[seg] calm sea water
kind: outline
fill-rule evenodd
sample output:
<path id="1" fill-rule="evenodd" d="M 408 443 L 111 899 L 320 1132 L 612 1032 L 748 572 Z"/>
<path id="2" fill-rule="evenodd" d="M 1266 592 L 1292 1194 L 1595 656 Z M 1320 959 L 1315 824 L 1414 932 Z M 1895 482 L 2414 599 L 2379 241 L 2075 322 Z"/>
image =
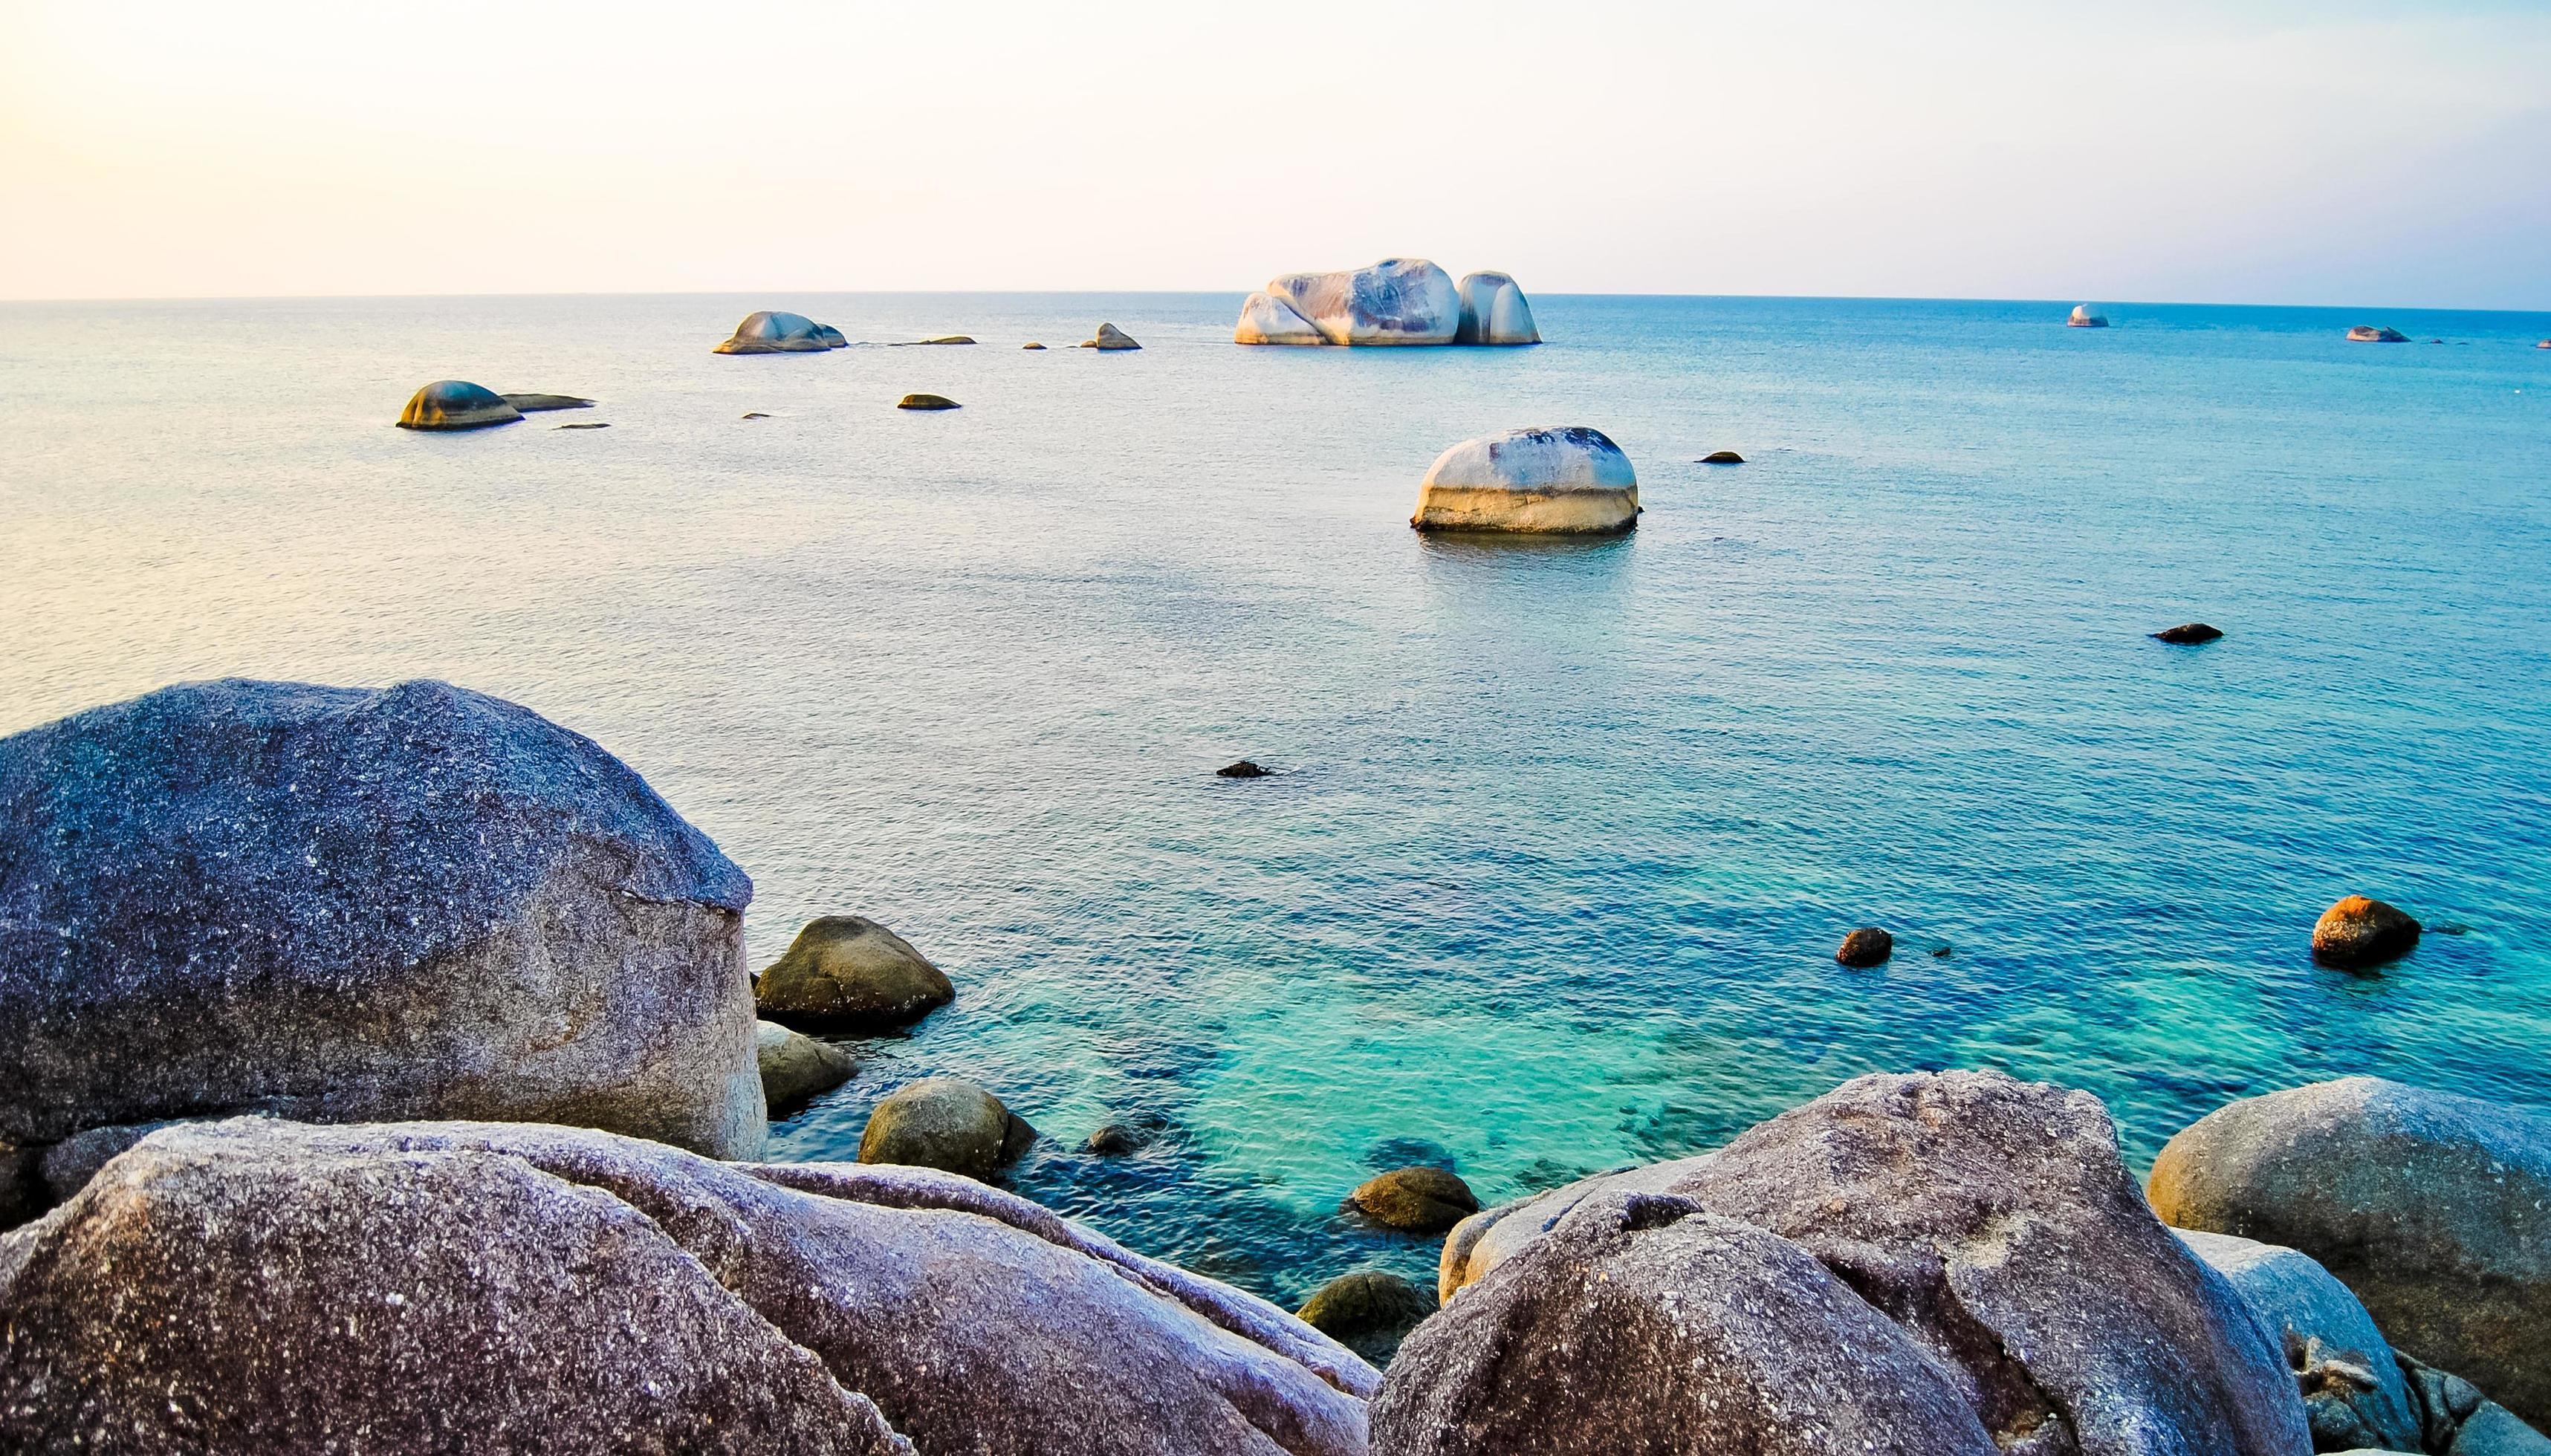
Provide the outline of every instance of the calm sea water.
<path id="1" fill-rule="evenodd" d="M 1525 350 L 1248 350 L 1227 343 L 1239 296 L 793 296 L 0 306 L 0 732 L 177 680 L 229 673 L 368 685 L 435 675 L 524 702 L 618 751 L 754 875 L 757 965 L 817 913 L 865 912 L 897 927 L 953 972 L 961 999 L 906 1039 L 866 1043 L 860 1079 L 774 1130 L 778 1157 L 850 1157 L 871 1102 L 916 1075 L 959 1073 L 995 1089 L 1048 1133 L 1016 1186 L 1134 1244 L 1287 1300 L 1346 1267 L 1431 1270 L 1434 1244 L 1357 1229 L 1334 1209 L 1373 1168 L 1441 1160 L 1494 1201 L 1596 1168 L 1699 1150 L 1859 1071 L 1968 1065 L 2075 1084 L 2104 1097 L 2139 1164 L 2177 1127 L 2229 1098 L 2357 1071 L 2546 1108 L 2551 1096 L 2551 317 L 2111 305 L 2109 331 L 2061 328 L 2069 304 L 1537 297 L 1547 345 Z M 1418 477 L 1447 443 L 1524 423 L 1598 426 L 1637 462 L 1648 515 L 1629 540 L 1539 544 L 1421 539 L 1405 527 Z M 2378 978 L 2316 970 L 2305 949 L 2316 912 L 2351 890 L 2391 898 L 2444 932 Z M 390 429 L 411 389 L 444 376 L 599 398 L 599 410 L 459 437 Z M 870 342 L 965 331 L 983 345 L 730 359 L 707 348 L 753 306 L 796 307 Z M 1109 1163 L 1074 1150 L 1105 1119 L 1165 1124 L 1150 1152 Z M 1892 926 L 1900 954 L 1875 972 L 1838 968 L 1835 941 L 1862 922 Z M 1148 346 L 1106 356 L 1069 346 L 1105 319 Z M 2177 650 L 2143 634 L 2194 618 L 2230 635 Z M 2357 322 L 2398 324 L 2417 344 L 2346 344 Z M 951 394 L 962 412 L 898 414 L 910 390 Z M 1255 783 L 1213 777 L 1241 755 L 1281 771 Z"/>

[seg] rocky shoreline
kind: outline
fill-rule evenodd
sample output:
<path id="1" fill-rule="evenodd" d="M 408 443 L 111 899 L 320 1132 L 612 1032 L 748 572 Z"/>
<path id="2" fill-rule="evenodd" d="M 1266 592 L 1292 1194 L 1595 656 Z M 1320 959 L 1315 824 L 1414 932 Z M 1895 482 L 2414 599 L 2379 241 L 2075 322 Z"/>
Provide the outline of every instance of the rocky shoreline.
<path id="1" fill-rule="evenodd" d="M 990 1090 L 928 1078 L 877 1104 L 858 1163 L 762 1163 L 766 1116 L 853 1075 L 824 1031 L 909 1024 L 959 994 L 916 947 L 859 916 L 818 920 L 757 981 L 742 959 L 746 875 L 607 750 L 517 706 L 436 682 L 369 691 L 232 680 L 182 685 L 0 739 L 0 1450 L 1482 1453 L 2293 1453 L 2378 1449 L 2437 1456 L 2544 1456 L 2551 1413 L 2551 1120 L 2517 1110 L 2360 1077 L 2232 1102 L 2175 1136 L 2139 1187 L 2104 1109 L 2086 1092 L 1968 1070 L 1861 1076 L 1699 1156 L 1608 1173 L 1486 1210 L 1450 1171 L 1404 1167 L 1342 1195 L 1358 1216 L 1443 1242 L 1437 1289 L 1346 1272 L 1295 1312 L 1120 1246 L 991 1182 L 1039 1130 Z M 1092 1157 L 1140 1146 L 1132 1127 L 1091 1134 Z M 2371 901 L 2340 919 L 2401 937 Z"/>

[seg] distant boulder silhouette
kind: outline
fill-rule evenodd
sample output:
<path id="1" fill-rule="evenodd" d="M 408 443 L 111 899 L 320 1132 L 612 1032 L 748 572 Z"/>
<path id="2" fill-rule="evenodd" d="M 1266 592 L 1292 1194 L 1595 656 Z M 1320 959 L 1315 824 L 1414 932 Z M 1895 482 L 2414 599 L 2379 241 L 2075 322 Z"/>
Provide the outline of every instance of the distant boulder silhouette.
<path id="1" fill-rule="evenodd" d="M 713 352 L 724 354 L 746 354 L 821 352 L 840 345 L 831 340 L 840 338 L 839 332 L 817 324 L 804 316 L 789 312 L 765 310 L 751 314 L 739 324 L 731 337 L 714 347 Z"/>
<path id="2" fill-rule="evenodd" d="M 2078 328 L 2104 328 L 2109 327 L 2108 319 L 2100 315 L 2088 304 L 2076 305 L 2067 322 L 2069 327 Z"/>
<path id="3" fill-rule="evenodd" d="M 2391 327 L 2355 326 L 2348 331 L 2346 337 L 2349 341 L 2399 342 L 2410 341 L 2407 336 Z"/>
<path id="4" fill-rule="evenodd" d="M 2176 626 L 2148 634 L 2157 639 L 2171 644 L 2199 644 L 2219 639 L 2225 633 L 2210 625 L 2199 622 Z"/>

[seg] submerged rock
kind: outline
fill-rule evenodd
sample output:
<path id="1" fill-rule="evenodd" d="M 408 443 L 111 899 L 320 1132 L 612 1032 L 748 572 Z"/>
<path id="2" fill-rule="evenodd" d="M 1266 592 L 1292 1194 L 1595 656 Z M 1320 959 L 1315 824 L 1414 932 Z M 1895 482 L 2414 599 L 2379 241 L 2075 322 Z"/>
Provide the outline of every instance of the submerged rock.
<path id="1" fill-rule="evenodd" d="M 1731 450 L 1718 450 L 1705 455 L 1697 463 L 1720 465 L 1745 463 L 1744 457 L 1738 452 Z"/>
<path id="2" fill-rule="evenodd" d="M 1639 509 L 1636 473 L 1622 451 L 1598 430 L 1574 427 L 1513 430 L 1457 444 L 1440 454 L 1425 476 L 1411 524 L 1416 530 L 1567 534 L 1610 534 L 1634 529 Z"/>
<path id="3" fill-rule="evenodd" d="M 755 997 L 761 1016 L 783 1024 L 806 1029 L 875 1032 L 904 1026 L 954 1000 L 954 988 L 945 974 L 898 934 L 864 916 L 826 916 L 804 924 L 784 954 L 756 978 Z"/>
<path id="4" fill-rule="evenodd" d="M 1446 1169 L 1414 1165 L 1382 1173 L 1356 1188 L 1348 1197 L 1347 1205 L 1377 1222 L 1398 1231 L 1427 1234 L 1444 1232 L 1480 1209 L 1476 1197 L 1465 1181 Z"/>
<path id="5" fill-rule="evenodd" d="M 1245 302 L 1235 331 L 1234 341 L 1241 344 L 1321 345 L 1331 342 L 1326 336 L 1282 301 L 1264 291 L 1251 293 Z"/>
<path id="6" fill-rule="evenodd" d="M 1215 770 L 1218 777 L 1248 779 L 1269 776 L 1270 771 L 1253 761 L 1244 759 Z"/>
<path id="7" fill-rule="evenodd" d="M 2173 644 L 2200 644 L 2219 639 L 2224 634 L 2220 630 L 2200 622 L 2175 626 L 2148 634 L 2156 639 Z"/>
<path id="8" fill-rule="evenodd" d="M 560 430 L 596 430 L 612 428 L 608 422 L 587 422 L 566 424 L 555 427 Z"/>
<path id="9" fill-rule="evenodd" d="M 846 1051 L 773 1022 L 756 1022 L 756 1054 L 766 1106 L 773 1116 L 848 1081 L 856 1072 L 856 1063 Z"/>
<path id="10" fill-rule="evenodd" d="M 2108 320 L 2098 314 L 2088 303 L 2076 306 L 2068 320 L 2069 327 L 2080 328 L 2109 328 Z"/>
<path id="11" fill-rule="evenodd" d="M 935 1076 L 902 1087 L 878 1103 L 866 1125 L 860 1147 L 860 1162 L 927 1167 L 984 1180 L 1025 1151 L 1038 1137 L 1036 1129 L 1007 1109 L 997 1097 L 962 1079 Z"/>
<path id="12" fill-rule="evenodd" d="M 0 1448 L 16 1451 L 538 1451 L 560 1453 L 966 1452 L 1364 1456 L 1372 1368 L 1269 1303 L 1125 1250 L 1017 1197 L 921 1169 L 722 1164 L 638 1140 L 545 1126 L 406 1122 L 331 1128 L 247 1120 L 162 1131 L 111 1163 L 71 1204 L 0 1240 L 0 1299 L 10 1329 L 0 1349 Z"/>
<path id="13" fill-rule="evenodd" d="M 1289 274 L 1271 281 L 1265 292 L 1318 330 L 1330 343 L 1354 345 L 1449 344 L 1457 338 L 1462 318 L 1462 298 L 1451 277 L 1429 260 L 1392 258 L 1350 272 Z"/>
<path id="14" fill-rule="evenodd" d="M 2148 1187 L 2153 1207 L 2172 1224 L 2291 1246 L 2315 1259 L 2355 1294 L 2397 1350 L 2467 1378 L 2529 1422 L 2551 1423 L 2551 1362 L 2544 1359 L 2543 1331 L 2551 1328 L 2551 1118 L 2489 1102 L 2360 1076 L 2232 1102 L 2178 1133 L 2155 1160 Z"/>
<path id="15" fill-rule="evenodd" d="M 1139 343 L 1111 323 L 1102 323 L 1087 345 L 1100 350 L 1113 351 L 1131 350 L 1142 348 Z"/>
<path id="16" fill-rule="evenodd" d="M 1399 1275 L 1380 1271 L 1362 1271 L 1333 1278 L 1316 1290 L 1296 1311 L 1296 1316 L 1379 1369 L 1389 1363 L 1409 1332 L 1436 1310 L 1436 1300 Z"/>
<path id="17" fill-rule="evenodd" d="M 1502 272 L 1482 271 L 1464 276 L 1459 285 L 1460 315 L 1455 343 L 1482 345 L 1521 345 L 1541 342 L 1528 302 L 1512 278 Z"/>
<path id="18" fill-rule="evenodd" d="M 414 394 L 396 423 L 399 428 L 426 431 L 462 431 L 520 422 L 522 411 L 504 397 L 471 382 L 445 379 L 423 387 Z"/>
<path id="19" fill-rule="evenodd" d="M 533 393 L 509 393 L 502 396 L 505 402 L 524 414 L 591 408 L 595 402 L 585 398 L 561 395 Z"/>
<path id="20" fill-rule="evenodd" d="M 765 1127 L 740 932 L 750 880 L 629 769 L 594 743 L 513 704 L 428 680 L 379 691 L 233 680 L 181 685 L 0 738 L 0 1143 L 42 1147 L 95 1129 L 251 1109 L 305 1120 L 369 1121 L 430 1115 L 605 1126 L 726 1157 L 756 1156 Z"/>
<path id="21" fill-rule="evenodd" d="M 712 352 L 723 354 L 754 354 L 826 351 L 835 346 L 825 336 L 827 330 L 802 315 L 781 311 L 759 311 L 746 317 L 737 327 L 732 337 L 716 345 Z"/>
<path id="22" fill-rule="evenodd" d="M 2310 943 L 2315 960 L 2344 970 L 2371 967 L 2398 959 L 2413 950 L 2421 934 L 2421 922 L 2387 903 L 2353 894 L 2333 904 L 2316 922 Z"/>
<path id="23" fill-rule="evenodd" d="M 1892 940 L 1891 933 L 1881 927 L 1865 926 L 1848 931 L 1834 955 L 1839 964 L 1855 968 L 1868 968 L 1884 963 L 1892 957 Z"/>
<path id="24" fill-rule="evenodd" d="M 2349 341 L 2402 342 L 2409 341 L 2408 337 L 2390 327 L 2357 326 L 2349 330 L 2346 337 Z"/>
<path id="25" fill-rule="evenodd" d="M 2322 1451 L 2361 1446 L 2418 1448 L 2423 1425 L 2393 1350 L 2355 1296 L 2316 1262 L 2297 1250 L 2223 1234 L 2180 1230 L 2179 1237 L 2227 1281 L 2287 1355 L 2303 1402 L 2315 1448 Z"/>
<path id="26" fill-rule="evenodd" d="M 940 395 L 928 393 L 911 393 L 901 398 L 896 407 L 903 410 L 928 411 L 941 411 L 962 408 L 957 402 Z"/>

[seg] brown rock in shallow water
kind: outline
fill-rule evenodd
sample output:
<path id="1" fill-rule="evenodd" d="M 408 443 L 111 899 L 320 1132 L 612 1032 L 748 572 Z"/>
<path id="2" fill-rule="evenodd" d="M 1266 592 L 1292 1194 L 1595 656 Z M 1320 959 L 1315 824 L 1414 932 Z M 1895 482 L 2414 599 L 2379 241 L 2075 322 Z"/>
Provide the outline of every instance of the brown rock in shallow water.
<path id="1" fill-rule="evenodd" d="M 1438 1167 L 1412 1166 L 1385 1172 L 1356 1188 L 1347 1201 L 1351 1207 L 1383 1225 L 1400 1231 L 1429 1234 L 1442 1232 L 1480 1209 L 1474 1193 L 1457 1175 Z"/>
<path id="2" fill-rule="evenodd" d="M 1018 1198 L 928 1170 L 814 1164 L 763 1167 L 717 1163 L 638 1140 L 543 1126 L 401 1122 L 342 1128 L 237 1121 L 161 1132 L 108 1166 L 81 1196 L 43 1222 L 0 1237 L 0 1450 L 122 1453 L 418 1452 L 666 1453 L 901 1453 L 1363 1456 L 1372 1369 L 1266 1302 L 1123 1250 Z"/>
<path id="3" fill-rule="evenodd" d="M 2389 904 L 2353 894 L 2333 904 L 2315 922 L 2311 943 L 2313 957 L 2324 964 L 2344 969 L 2371 967 L 2400 958 L 2415 947 L 2421 932 L 2420 922 Z"/>
<path id="4" fill-rule="evenodd" d="M 468 381 L 443 380 L 421 387 L 407 404 L 397 424 L 399 428 L 431 432 L 466 431 L 519 422 L 523 413 L 505 397 Z"/>
<path id="5" fill-rule="evenodd" d="M 961 1079 L 937 1077 L 906 1085 L 880 1102 L 872 1112 L 860 1144 L 860 1162 L 922 1166 L 983 1180 L 1019 1155 L 1037 1138 L 1037 1131 L 986 1091 Z"/>
<path id="6" fill-rule="evenodd" d="M 906 1025 L 955 999 L 948 977 L 899 935 L 864 916 L 826 916 L 805 924 L 781 958 L 763 971 L 754 986 L 761 1016 L 788 1026 L 817 1030 L 878 1031 Z"/>
<path id="7" fill-rule="evenodd" d="M 1216 770 L 1217 776 L 1228 778 L 1255 778 L 1268 776 L 1269 771 L 1253 761 L 1244 759 Z"/>
<path id="8" fill-rule="evenodd" d="M 769 1021 L 756 1022 L 756 1052 L 766 1104 L 773 1116 L 843 1084 L 856 1073 L 856 1063 L 845 1050 Z"/>
<path id="9" fill-rule="evenodd" d="M 930 411 L 954 410 L 962 407 L 956 402 L 941 395 L 925 393 L 914 393 L 903 396 L 896 407 L 903 410 Z"/>
<path id="10" fill-rule="evenodd" d="M 1890 932 L 1879 927 L 1863 926 L 1852 930 L 1846 935 L 1835 953 L 1836 962 L 1848 967 L 1867 968 L 1884 963 L 1891 957 L 1892 939 Z"/>
<path id="11" fill-rule="evenodd" d="M 1400 1346 L 1373 1414 L 1374 1451 L 1381 1456 L 1608 1456 L 1628 1452 L 1720 1456 L 2000 1456 L 1948 1372 L 1797 1245 L 1681 1198 L 1608 1192 L 1580 1202 L 1531 1244 L 1415 1328 Z M 2153 1443 L 2146 1450 L 2200 1450 Z"/>
<path id="12" fill-rule="evenodd" d="M 1084 345 L 1102 350 L 1115 351 L 1141 349 L 1141 345 L 1111 323 L 1102 323 L 1091 340 Z"/>
<path id="13" fill-rule="evenodd" d="M 2467 1378 L 2529 1422 L 2551 1426 L 2551 1368 L 2543 1331 L 2551 1330 L 2551 1117 L 2484 1101 L 2359 1076 L 2232 1102 L 2172 1137 L 2155 1162 L 2147 1188 L 2154 1209 L 2176 1225 L 2287 1245 L 2312 1257 L 2352 1290 L 2397 1350 Z"/>
<path id="14" fill-rule="evenodd" d="M 2219 639 L 2223 634 L 2219 630 L 2202 623 L 2191 623 L 2169 628 L 2149 634 L 2156 639 L 2173 644 L 2199 644 Z"/>
<path id="15" fill-rule="evenodd" d="M 1307 1324 L 1345 1345 L 1377 1368 L 1387 1365 L 1409 1331 L 1436 1310 L 1435 1299 L 1399 1275 L 1378 1271 L 1362 1271 L 1333 1278 L 1314 1292 L 1295 1313 Z"/>

